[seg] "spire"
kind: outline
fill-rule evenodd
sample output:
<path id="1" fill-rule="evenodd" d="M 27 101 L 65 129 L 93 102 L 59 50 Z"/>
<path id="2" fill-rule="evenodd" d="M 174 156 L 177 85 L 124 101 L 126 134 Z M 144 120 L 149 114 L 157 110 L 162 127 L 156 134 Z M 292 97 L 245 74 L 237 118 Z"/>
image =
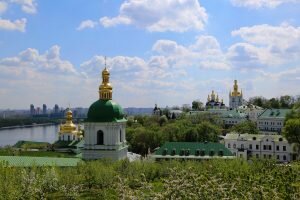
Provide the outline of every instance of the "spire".
<path id="1" fill-rule="evenodd" d="M 238 90 L 238 87 L 237 80 L 234 80 L 234 84 L 233 89 L 234 89 L 230 95 L 231 96 L 241 96 L 241 94 Z"/>
<path id="2" fill-rule="evenodd" d="M 107 70 L 106 63 L 106 56 L 105 58 L 105 67 L 103 71 L 102 72 L 102 83 L 99 87 L 99 98 L 102 100 L 111 100 L 112 98 L 112 86 L 111 86 L 109 81 L 110 75 L 109 71 Z"/>
<path id="3" fill-rule="evenodd" d="M 207 102 L 211 101 L 210 100 L 210 95 L 208 95 Z"/>
<path id="4" fill-rule="evenodd" d="M 217 93 L 216 103 L 217 102 L 219 102 L 219 98 Z"/>

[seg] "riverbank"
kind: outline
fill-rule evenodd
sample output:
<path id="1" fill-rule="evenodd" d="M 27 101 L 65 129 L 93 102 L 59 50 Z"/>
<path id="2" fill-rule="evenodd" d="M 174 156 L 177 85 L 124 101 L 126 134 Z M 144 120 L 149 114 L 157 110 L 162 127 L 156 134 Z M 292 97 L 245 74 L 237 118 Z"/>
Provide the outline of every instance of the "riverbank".
<path id="1" fill-rule="evenodd" d="M 22 125 L 11 126 L 5 127 L 1 127 L 0 130 L 9 129 L 24 128 L 28 128 L 41 126 L 56 125 L 58 124 L 56 123 L 41 123 L 43 124 L 38 124 Z"/>

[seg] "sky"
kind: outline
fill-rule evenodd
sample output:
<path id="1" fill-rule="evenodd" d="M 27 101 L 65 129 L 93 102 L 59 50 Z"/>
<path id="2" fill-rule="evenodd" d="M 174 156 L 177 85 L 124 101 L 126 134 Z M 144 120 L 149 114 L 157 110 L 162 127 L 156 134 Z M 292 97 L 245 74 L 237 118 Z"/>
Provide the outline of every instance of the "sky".
<path id="1" fill-rule="evenodd" d="M 46 0 L 0 0 L 0 109 L 29 109 L 30 104 L 40 107 L 45 103 L 50 109 L 56 104 L 63 107 L 87 107 L 98 99 L 98 87 L 101 81 L 101 72 L 104 67 L 104 57 L 107 57 L 107 66 L 111 74 L 110 82 L 113 86 L 113 99 L 123 107 L 152 107 L 156 104 L 161 107 L 189 104 L 194 100 L 199 100 L 205 103 L 208 95 L 213 89 L 228 106 L 229 91 L 232 89 L 234 80 L 238 80 L 239 88 L 243 90 L 244 98 L 259 96 L 269 98 L 284 95 L 300 95 L 300 0 L 132 0 L 64 0 L 60 1 Z"/>

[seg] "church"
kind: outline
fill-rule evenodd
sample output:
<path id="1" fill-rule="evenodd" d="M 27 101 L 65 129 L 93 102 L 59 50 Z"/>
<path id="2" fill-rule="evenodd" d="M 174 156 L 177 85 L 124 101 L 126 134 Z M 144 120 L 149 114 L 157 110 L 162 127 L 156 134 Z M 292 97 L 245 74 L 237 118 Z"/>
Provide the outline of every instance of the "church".
<path id="1" fill-rule="evenodd" d="M 118 104 L 112 100 L 113 89 L 109 81 L 110 74 L 105 65 L 105 68 L 102 72 L 102 83 L 99 87 L 99 99 L 90 106 L 88 111 L 87 118 L 84 123 L 84 130 L 85 128 L 84 138 L 85 144 L 82 153 L 82 158 L 85 160 L 92 160 L 97 159 L 108 158 L 114 160 L 120 160 L 126 158 L 127 156 L 128 147 L 126 143 L 125 130 L 127 120 L 124 117 L 124 113 L 122 107 Z"/>
<path id="2" fill-rule="evenodd" d="M 229 95 L 229 108 L 231 109 L 235 109 L 239 107 L 240 106 L 242 106 L 243 102 L 243 96 L 242 89 L 239 93 L 238 88 L 237 80 L 234 80 L 234 84 L 232 93 L 230 90 Z"/>

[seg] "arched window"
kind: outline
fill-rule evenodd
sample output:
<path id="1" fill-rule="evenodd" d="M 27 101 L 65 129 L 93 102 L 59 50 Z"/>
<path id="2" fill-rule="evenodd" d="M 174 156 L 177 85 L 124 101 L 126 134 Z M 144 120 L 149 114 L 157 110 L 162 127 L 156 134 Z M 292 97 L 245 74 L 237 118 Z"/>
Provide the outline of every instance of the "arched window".
<path id="1" fill-rule="evenodd" d="M 104 143 L 104 134 L 102 130 L 99 130 L 97 133 L 97 145 L 103 145 Z"/>
<path id="2" fill-rule="evenodd" d="M 70 135 L 68 135 L 68 141 L 70 141 Z"/>
<path id="3" fill-rule="evenodd" d="M 122 130 L 120 130 L 120 135 L 119 133 L 120 138 L 120 142 L 122 142 Z"/>

